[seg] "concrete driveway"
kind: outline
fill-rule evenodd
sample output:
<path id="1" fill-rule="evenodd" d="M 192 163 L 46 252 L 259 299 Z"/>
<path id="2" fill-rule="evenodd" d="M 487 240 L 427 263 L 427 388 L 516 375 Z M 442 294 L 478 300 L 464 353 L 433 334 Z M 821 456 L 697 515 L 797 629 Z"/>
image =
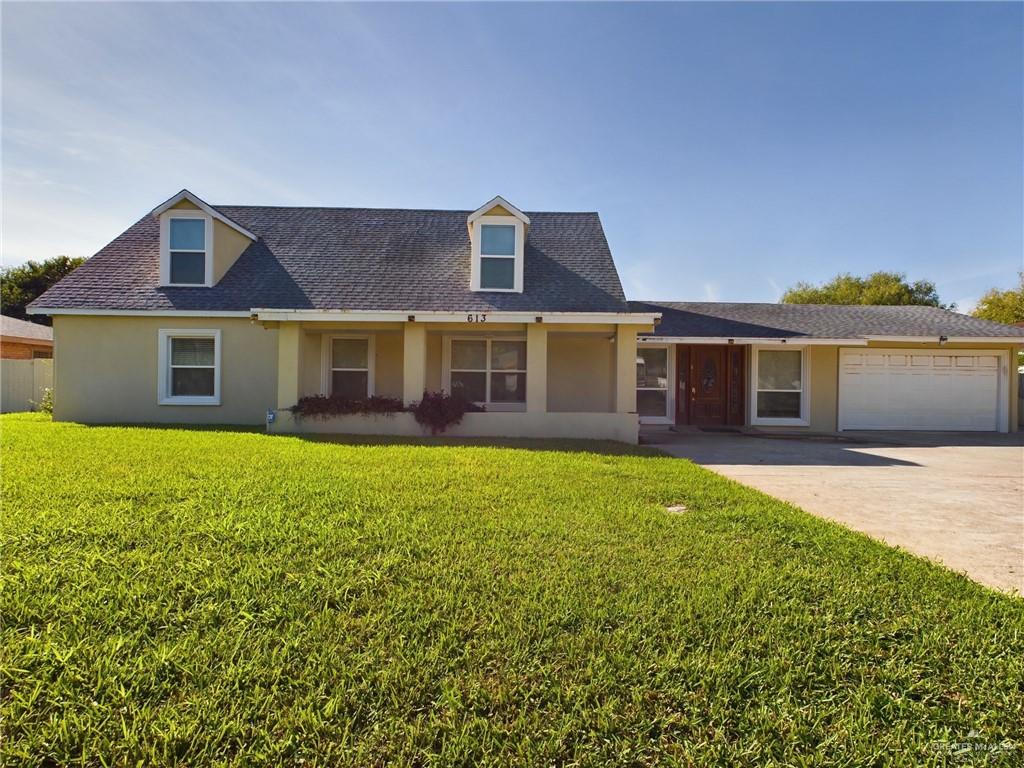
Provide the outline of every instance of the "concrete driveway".
<path id="1" fill-rule="evenodd" d="M 644 441 L 672 455 L 691 460 L 735 480 L 792 503 L 813 514 L 833 520 L 881 540 L 938 561 L 986 585 L 1024 595 L 1024 435 L 928 433 L 845 433 L 843 438 L 774 437 L 733 433 L 644 431 Z"/>

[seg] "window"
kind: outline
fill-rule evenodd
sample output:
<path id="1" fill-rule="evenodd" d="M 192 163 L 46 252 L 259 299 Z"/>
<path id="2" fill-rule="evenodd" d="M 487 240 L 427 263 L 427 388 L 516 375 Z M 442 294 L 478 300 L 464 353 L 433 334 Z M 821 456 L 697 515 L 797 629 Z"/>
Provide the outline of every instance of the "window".
<path id="1" fill-rule="evenodd" d="M 169 222 L 170 274 L 170 283 L 183 285 L 190 284 L 200 285 L 206 283 L 206 238 L 205 234 L 206 220 L 196 218 L 171 218 Z"/>
<path id="2" fill-rule="evenodd" d="M 327 364 L 327 375 L 326 390 L 328 394 L 341 396 L 351 399 L 365 399 L 373 394 L 372 367 L 372 337 L 336 337 L 325 337 Z"/>
<path id="3" fill-rule="evenodd" d="M 162 405 L 220 405 L 220 330 L 203 330 L 183 329 L 179 330 L 159 330 L 159 341 L 158 359 L 159 366 L 158 403 Z"/>
<path id="4" fill-rule="evenodd" d="M 493 410 L 514 410 L 526 404 L 526 340 L 484 339 L 452 339 L 450 351 L 450 390 L 453 394 L 460 393 L 470 401 L 486 405 Z"/>
<path id="5" fill-rule="evenodd" d="M 36 349 L 32 351 L 32 359 L 52 359 L 53 354 L 51 349 Z"/>
<path id="6" fill-rule="evenodd" d="M 471 289 L 475 291 L 522 292 L 523 284 L 526 222 L 516 216 L 487 214 L 470 221 L 472 248 Z"/>
<path id="7" fill-rule="evenodd" d="M 163 215 L 161 228 L 161 284 L 167 286 L 209 286 L 212 280 L 212 219 L 199 211 L 176 209 Z"/>
<path id="8" fill-rule="evenodd" d="M 515 225 L 502 225 L 486 224 L 481 226 L 481 262 L 480 283 L 481 289 L 494 289 L 513 290 L 515 281 L 516 229 Z"/>
<path id="9" fill-rule="evenodd" d="M 754 359 L 753 374 L 755 385 L 752 422 L 786 425 L 808 425 L 804 349 L 754 349 L 753 353 Z"/>
<path id="10" fill-rule="evenodd" d="M 667 347 L 640 347 L 637 351 L 636 369 L 637 383 L 637 412 L 640 417 L 653 417 L 668 418 L 669 396 L 668 388 L 669 382 L 669 356 Z"/>

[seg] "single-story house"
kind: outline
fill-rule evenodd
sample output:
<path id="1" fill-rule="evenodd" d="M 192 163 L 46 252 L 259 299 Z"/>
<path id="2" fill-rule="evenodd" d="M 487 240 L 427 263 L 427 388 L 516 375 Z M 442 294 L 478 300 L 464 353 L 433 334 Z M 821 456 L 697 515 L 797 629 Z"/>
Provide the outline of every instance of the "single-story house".
<path id="1" fill-rule="evenodd" d="M 290 410 L 305 395 L 390 396 L 411 404 L 430 391 L 458 392 L 483 407 L 452 429 L 454 435 L 605 438 L 636 442 L 639 422 L 828 432 L 846 429 L 940 429 L 1005 431 L 1016 428 L 1017 384 L 1009 369 L 1024 330 L 927 307 L 850 307 L 627 302 L 597 213 L 523 212 L 499 196 L 472 211 L 236 206 L 212 206 L 185 189 L 158 206 L 31 305 L 30 311 L 53 316 L 56 341 L 54 418 L 90 423 L 132 422 L 266 424 L 271 431 L 421 434 L 410 413 L 296 419 Z"/>
<path id="2" fill-rule="evenodd" d="M 51 327 L 6 316 L 0 315 L 0 359 L 16 359 L 21 360 L 44 359 L 53 358 L 53 333 Z"/>

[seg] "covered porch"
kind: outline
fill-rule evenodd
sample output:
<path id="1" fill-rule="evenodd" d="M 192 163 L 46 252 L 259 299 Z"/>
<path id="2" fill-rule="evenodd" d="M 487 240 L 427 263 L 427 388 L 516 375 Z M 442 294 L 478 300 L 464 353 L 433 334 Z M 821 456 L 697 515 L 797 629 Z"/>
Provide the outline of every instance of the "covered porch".
<path id="1" fill-rule="evenodd" d="M 637 334 L 652 331 L 654 318 L 629 314 L 427 313 L 327 313 L 265 311 L 254 313 L 265 326 L 278 329 L 277 407 L 268 420 L 268 430 L 287 433 L 334 433 L 418 436 L 425 433 L 410 412 L 322 417 L 296 417 L 290 410 L 303 396 L 334 395 L 355 399 L 379 396 L 399 399 L 407 407 L 420 400 L 426 392 L 459 393 L 484 410 L 465 414 L 461 422 L 444 431 L 450 436 L 570 438 L 607 439 L 636 443 L 638 438 L 636 372 Z"/>

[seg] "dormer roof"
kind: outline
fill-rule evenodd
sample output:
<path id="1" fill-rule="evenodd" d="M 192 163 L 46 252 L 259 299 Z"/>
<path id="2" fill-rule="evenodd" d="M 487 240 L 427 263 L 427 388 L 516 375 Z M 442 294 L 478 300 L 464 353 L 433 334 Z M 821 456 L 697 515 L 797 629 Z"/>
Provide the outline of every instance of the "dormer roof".
<path id="1" fill-rule="evenodd" d="M 151 216 L 156 217 L 173 208 L 183 201 L 186 201 L 213 218 L 220 221 L 251 240 L 256 241 L 258 237 L 240 224 L 222 213 L 185 188 L 159 205 L 150 212 Z"/>
<path id="2" fill-rule="evenodd" d="M 521 221 L 526 225 L 530 225 L 530 220 L 527 215 L 499 195 L 493 198 L 482 206 L 471 213 L 467 218 L 467 224 L 470 226 L 479 218 L 486 215 L 495 216 L 511 216 Z"/>

